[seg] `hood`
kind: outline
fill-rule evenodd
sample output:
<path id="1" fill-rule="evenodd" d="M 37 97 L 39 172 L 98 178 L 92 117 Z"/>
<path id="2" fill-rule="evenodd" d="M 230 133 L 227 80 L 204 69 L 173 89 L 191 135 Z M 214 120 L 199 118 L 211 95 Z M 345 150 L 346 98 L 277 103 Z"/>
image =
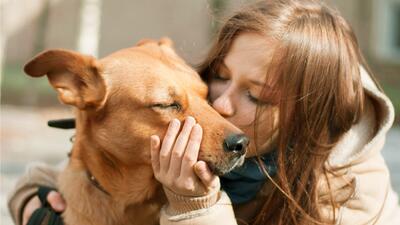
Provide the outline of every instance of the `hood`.
<path id="1" fill-rule="evenodd" d="M 370 154 L 375 151 L 381 151 L 384 143 L 386 134 L 393 124 L 394 118 L 394 109 L 392 104 L 388 97 L 378 89 L 368 73 L 363 67 L 360 68 L 361 81 L 365 92 L 365 110 L 358 123 L 353 125 L 350 130 L 345 133 L 333 149 L 328 159 L 329 164 L 332 166 L 343 166 L 356 163 L 361 160 L 365 156 Z"/>

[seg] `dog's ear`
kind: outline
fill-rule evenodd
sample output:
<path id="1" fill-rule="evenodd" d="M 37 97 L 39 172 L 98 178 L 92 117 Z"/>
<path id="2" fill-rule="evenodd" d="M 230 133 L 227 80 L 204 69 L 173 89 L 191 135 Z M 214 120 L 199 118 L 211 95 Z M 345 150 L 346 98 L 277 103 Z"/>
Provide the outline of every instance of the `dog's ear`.
<path id="1" fill-rule="evenodd" d="M 173 42 L 170 38 L 166 37 L 163 37 L 157 42 L 159 46 L 163 51 L 163 52 L 168 54 L 169 56 L 174 58 L 176 60 L 182 63 L 185 63 L 181 57 L 180 58 L 176 52 L 175 47 Z"/>
<path id="2" fill-rule="evenodd" d="M 75 106 L 82 110 L 93 109 L 99 108 L 104 103 L 106 96 L 106 84 L 103 77 L 101 75 L 101 66 L 94 57 L 83 55 L 77 52 L 59 49 L 50 50 L 40 53 L 25 65 L 24 70 L 27 74 L 33 77 L 39 77 L 45 75 L 47 75 L 49 82 L 58 93 L 59 100 L 65 104 L 66 104 Z"/>
<path id="3" fill-rule="evenodd" d="M 172 40 L 171 39 L 167 37 L 164 37 L 160 39 L 158 43 L 161 45 L 167 46 L 171 48 L 174 48 L 174 44 Z"/>
<path id="4" fill-rule="evenodd" d="M 136 43 L 136 46 L 140 46 L 148 44 L 157 44 L 161 46 L 167 46 L 171 48 L 174 48 L 174 44 L 172 40 L 170 38 L 166 37 L 162 37 L 161 39 L 157 41 L 153 39 L 144 39 L 138 40 L 140 41 Z"/>

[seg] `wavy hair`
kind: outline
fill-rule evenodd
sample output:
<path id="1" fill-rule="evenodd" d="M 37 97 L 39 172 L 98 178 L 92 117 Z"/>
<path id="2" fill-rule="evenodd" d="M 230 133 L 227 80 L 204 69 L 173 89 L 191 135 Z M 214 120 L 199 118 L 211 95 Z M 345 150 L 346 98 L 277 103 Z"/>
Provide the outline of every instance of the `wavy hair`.
<path id="1" fill-rule="evenodd" d="M 228 52 L 233 40 L 243 32 L 254 32 L 273 39 L 276 44 L 272 58 L 266 59 L 270 65 L 266 76 L 274 79 L 275 93 L 279 93 L 279 134 L 277 138 L 277 153 L 278 174 L 273 179 L 264 171 L 274 184 L 272 192 L 266 199 L 261 210 L 251 224 L 326 224 L 335 222 L 335 210 L 338 206 L 331 194 L 332 218 L 327 221 L 321 215 L 318 193 L 318 183 L 321 177 L 327 178 L 328 173 L 334 174 L 335 169 L 328 166 L 328 157 L 333 147 L 344 133 L 350 129 L 352 125 L 358 122 L 363 111 L 364 99 L 364 91 L 361 83 L 360 72 L 361 65 L 368 69 L 352 29 L 338 12 L 330 8 L 320 1 L 312 0 L 265 0 L 244 8 L 237 12 L 227 20 L 220 30 L 213 47 L 204 61 L 199 67 L 199 71 L 204 81 L 208 82 Z M 258 106 L 254 126 L 257 131 L 257 120 L 263 108 Z"/>

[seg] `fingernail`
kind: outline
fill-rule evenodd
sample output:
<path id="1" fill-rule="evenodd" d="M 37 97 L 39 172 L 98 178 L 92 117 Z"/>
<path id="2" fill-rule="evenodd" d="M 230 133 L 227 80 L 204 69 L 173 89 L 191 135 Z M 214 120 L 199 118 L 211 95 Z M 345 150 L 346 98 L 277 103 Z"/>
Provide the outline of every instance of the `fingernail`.
<path id="1" fill-rule="evenodd" d="M 179 120 L 175 118 L 175 119 L 172 120 L 172 125 L 175 129 L 176 128 L 180 125 L 180 121 Z"/>
<path id="2" fill-rule="evenodd" d="M 60 203 L 57 203 L 57 205 L 56 203 L 54 207 L 58 210 L 64 210 L 64 206 L 65 208 L 64 204 Z"/>
<path id="3" fill-rule="evenodd" d="M 199 131 L 203 128 L 197 123 L 194 125 L 194 129 L 198 130 Z"/>
<path id="4" fill-rule="evenodd" d="M 194 117 L 190 116 L 189 115 L 186 119 L 186 122 L 188 122 L 192 121 L 194 124 L 196 122 Z"/>

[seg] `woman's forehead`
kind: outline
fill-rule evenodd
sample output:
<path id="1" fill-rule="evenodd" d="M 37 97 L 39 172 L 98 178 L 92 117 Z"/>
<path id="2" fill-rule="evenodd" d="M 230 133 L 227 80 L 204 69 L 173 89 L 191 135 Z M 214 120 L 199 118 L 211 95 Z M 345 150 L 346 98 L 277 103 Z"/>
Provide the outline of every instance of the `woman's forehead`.
<path id="1" fill-rule="evenodd" d="M 238 36 L 233 42 L 226 56 L 223 61 L 222 66 L 229 70 L 230 73 L 235 74 L 245 74 L 251 78 L 260 80 L 260 74 L 264 80 L 264 78 L 267 71 L 267 68 L 273 53 L 273 43 L 266 37 L 262 35 L 254 33 L 243 33 Z"/>

